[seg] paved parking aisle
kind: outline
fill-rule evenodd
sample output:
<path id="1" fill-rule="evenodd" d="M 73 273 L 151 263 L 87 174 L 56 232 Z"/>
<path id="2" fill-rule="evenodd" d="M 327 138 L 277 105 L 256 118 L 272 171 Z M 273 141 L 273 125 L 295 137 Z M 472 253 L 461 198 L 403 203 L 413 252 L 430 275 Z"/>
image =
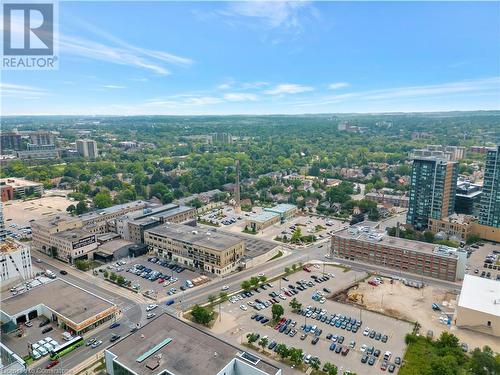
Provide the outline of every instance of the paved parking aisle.
<path id="1" fill-rule="evenodd" d="M 223 313 L 232 315 L 235 322 L 226 333 L 227 337 L 240 342 L 245 341 L 245 334 L 251 332 L 258 333 L 262 336 L 268 336 L 270 348 L 266 349 L 270 352 L 275 348 L 273 342 L 302 349 L 307 355 L 320 357 L 321 363 L 330 362 L 338 366 L 342 371 L 349 370 L 361 374 L 380 374 L 385 352 L 391 352 L 387 365 L 394 364 L 397 356 L 402 359 L 406 345 L 404 341 L 405 334 L 412 331 L 412 325 L 383 315 L 363 310 L 353 306 L 335 302 L 328 297 L 367 275 L 334 267 L 325 267 L 324 277 L 321 269 L 312 267 L 311 272 L 301 271 L 281 280 L 272 282 L 270 287 L 259 288 L 258 292 L 251 290 L 252 296 L 248 297 L 235 298 L 222 306 Z M 271 306 L 278 303 L 285 309 L 284 318 L 281 325 L 271 323 Z M 295 298 L 302 304 L 300 313 L 292 312 L 290 305 L 291 298 Z M 394 365 L 393 373 L 398 372 L 399 366 Z"/>

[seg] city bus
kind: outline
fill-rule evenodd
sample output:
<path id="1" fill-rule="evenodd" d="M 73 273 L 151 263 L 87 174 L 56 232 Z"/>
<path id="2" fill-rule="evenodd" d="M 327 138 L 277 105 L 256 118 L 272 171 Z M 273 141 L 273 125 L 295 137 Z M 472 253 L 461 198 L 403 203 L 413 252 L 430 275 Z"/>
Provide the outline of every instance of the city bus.
<path id="1" fill-rule="evenodd" d="M 50 359 L 54 360 L 59 358 L 72 351 L 80 346 L 84 345 L 84 340 L 81 336 L 77 336 L 72 339 L 54 348 L 50 353 Z"/>

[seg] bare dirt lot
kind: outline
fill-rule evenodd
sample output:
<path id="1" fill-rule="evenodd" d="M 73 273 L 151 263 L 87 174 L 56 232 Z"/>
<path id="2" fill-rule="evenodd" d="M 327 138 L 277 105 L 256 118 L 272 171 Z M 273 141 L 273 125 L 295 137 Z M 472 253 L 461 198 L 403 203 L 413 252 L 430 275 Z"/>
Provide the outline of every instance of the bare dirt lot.
<path id="1" fill-rule="evenodd" d="M 458 328 L 453 324 L 453 316 L 457 301 L 458 295 L 437 287 L 429 286 L 419 289 L 406 286 L 401 282 L 396 280 L 391 285 L 388 279 L 384 279 L 384 283 L 378 286 L 373 286 L 366 282 L 360 283 L 358 288 L 353 288 L 348 292 L 351 297 L 358 293 L 357 301 L 367 309 L 421 324 L 421 333 L 426 334 L 428 330 L 432 330 L 435 338 L 445 331 L 455 334 L 461 341 L 467 343 L 470 348 L 481 347 L 488 345 L 500 352 L 500 346 L 497 339 L 492 336 Z M 447 314 L 451 319 L 451 325 L 443 324 L 439 318 Z M 432 303 L 438 303 L 442 308 L 442 312 L 432 310 Z"/>

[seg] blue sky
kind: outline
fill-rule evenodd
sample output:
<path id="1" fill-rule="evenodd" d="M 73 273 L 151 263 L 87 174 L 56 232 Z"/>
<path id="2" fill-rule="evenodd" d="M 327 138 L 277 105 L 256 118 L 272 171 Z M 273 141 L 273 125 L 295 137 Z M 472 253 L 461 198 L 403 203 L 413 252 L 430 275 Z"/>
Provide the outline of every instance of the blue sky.
<path id="1" fill-rule="evenodd" d="M 121 115 L 150 114 L 248 114 L 418 111 L 500 109 L 500 3 L 496 2 L 271 2 L 63 2 L 59 3 L 59 69 L 55 71 L 2 71 L 2 114 L 98 114 Z"/>

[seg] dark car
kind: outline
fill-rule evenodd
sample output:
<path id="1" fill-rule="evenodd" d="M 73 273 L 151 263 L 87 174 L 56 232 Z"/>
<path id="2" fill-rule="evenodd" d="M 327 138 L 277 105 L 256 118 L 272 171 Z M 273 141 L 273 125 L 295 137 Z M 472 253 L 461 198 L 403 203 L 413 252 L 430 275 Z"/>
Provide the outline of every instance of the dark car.
<path id="1" fill-rule="evenodd" d="M 361 359 L 361 363 L 366 363 L 368 360 L 368 355 L 364 354 L 366 355 L 363 355 Z"/>
<path id="2" fill-rule="evenodd" d="M 53 327 L 51 326 L 47 327 L 44 327 L 46 328 L 42 329 L 41 333 L 44 334 L 49 332 L 53 330 Z"/>
<path id="3" fill-rule="evenodd" d="M 311 342 L 313 345 L 316 345 L 319 340 L 319 337 L 315 336 Z"/>
<path id="4" fill-rule="evenodd" d="M 388 372 L 391 373 L 393 373 L 395 371 L 395 367 L 396 368 L 394 364 L 390 364 L 388 368 Z"/>
<path id="5" fill-rule="evenodd" d="M 401 359 L 400 357 L 396 357 L 394 362 L 395 362 L 396 365 L 400 365 L 401 363 Z"/>
<path id="6" fill-rule="evenodd" d="M 114 323 L 112 323 L 109 328 L 112 329 L 120 326 L 120 323 L 116 322 Z"/>
<path id="7" fill-rule="evenodd" d="M 341 344 L 344 342 L 344 337 L 343 336 L 339 336 L 337 341 L 340 345 Z"/>
<path id="8" fill-rule="evenodd" d="M 388 337 L 387 335 L 383 335 L 381 339 L 382 342 L 385 343 L 388 341 Z"/>
<path id="9" fill-rule="evenodd" d="M 374 356 L 378 358 L 380 356 L 381 352 L 379 349 L 375 349 L 377 350 L 374 350 L 373 355 Z"/>
<path id="10" fill-rule="evenodd" d="M 119 334 L 115 334 L 110 338 L 110 342 L 113 342 L 118 340 L 121 336 Z"/>
<path id="11" fill-rule="evenodd" d="M 368 361 L 368 363 L 371 367 L 372 366 L 375 364 L 376 358 L 372 356 L 371 356 Z"/>
<path id="12" fill-rule="evenodd" d="M 339 352 L 340 354 L 342 350 L 342 346 L 341 345 L 337 345 L 337 347 L 335 349 L 335 353 L 339 354 Z"/>
<path id="13" fill-rule="evenodd" d="M 369 337 L 373 339 L 374 337 L 375 339 L 376 332 L 375 331 L 371 331 L 369 335 Z"/>
<path id="14" fill-rule="evenodd" d="M 65 275 L 69 274 L 68 273 L 68 272 L 64 270 L 60 270 L 60 274 Z"/>

